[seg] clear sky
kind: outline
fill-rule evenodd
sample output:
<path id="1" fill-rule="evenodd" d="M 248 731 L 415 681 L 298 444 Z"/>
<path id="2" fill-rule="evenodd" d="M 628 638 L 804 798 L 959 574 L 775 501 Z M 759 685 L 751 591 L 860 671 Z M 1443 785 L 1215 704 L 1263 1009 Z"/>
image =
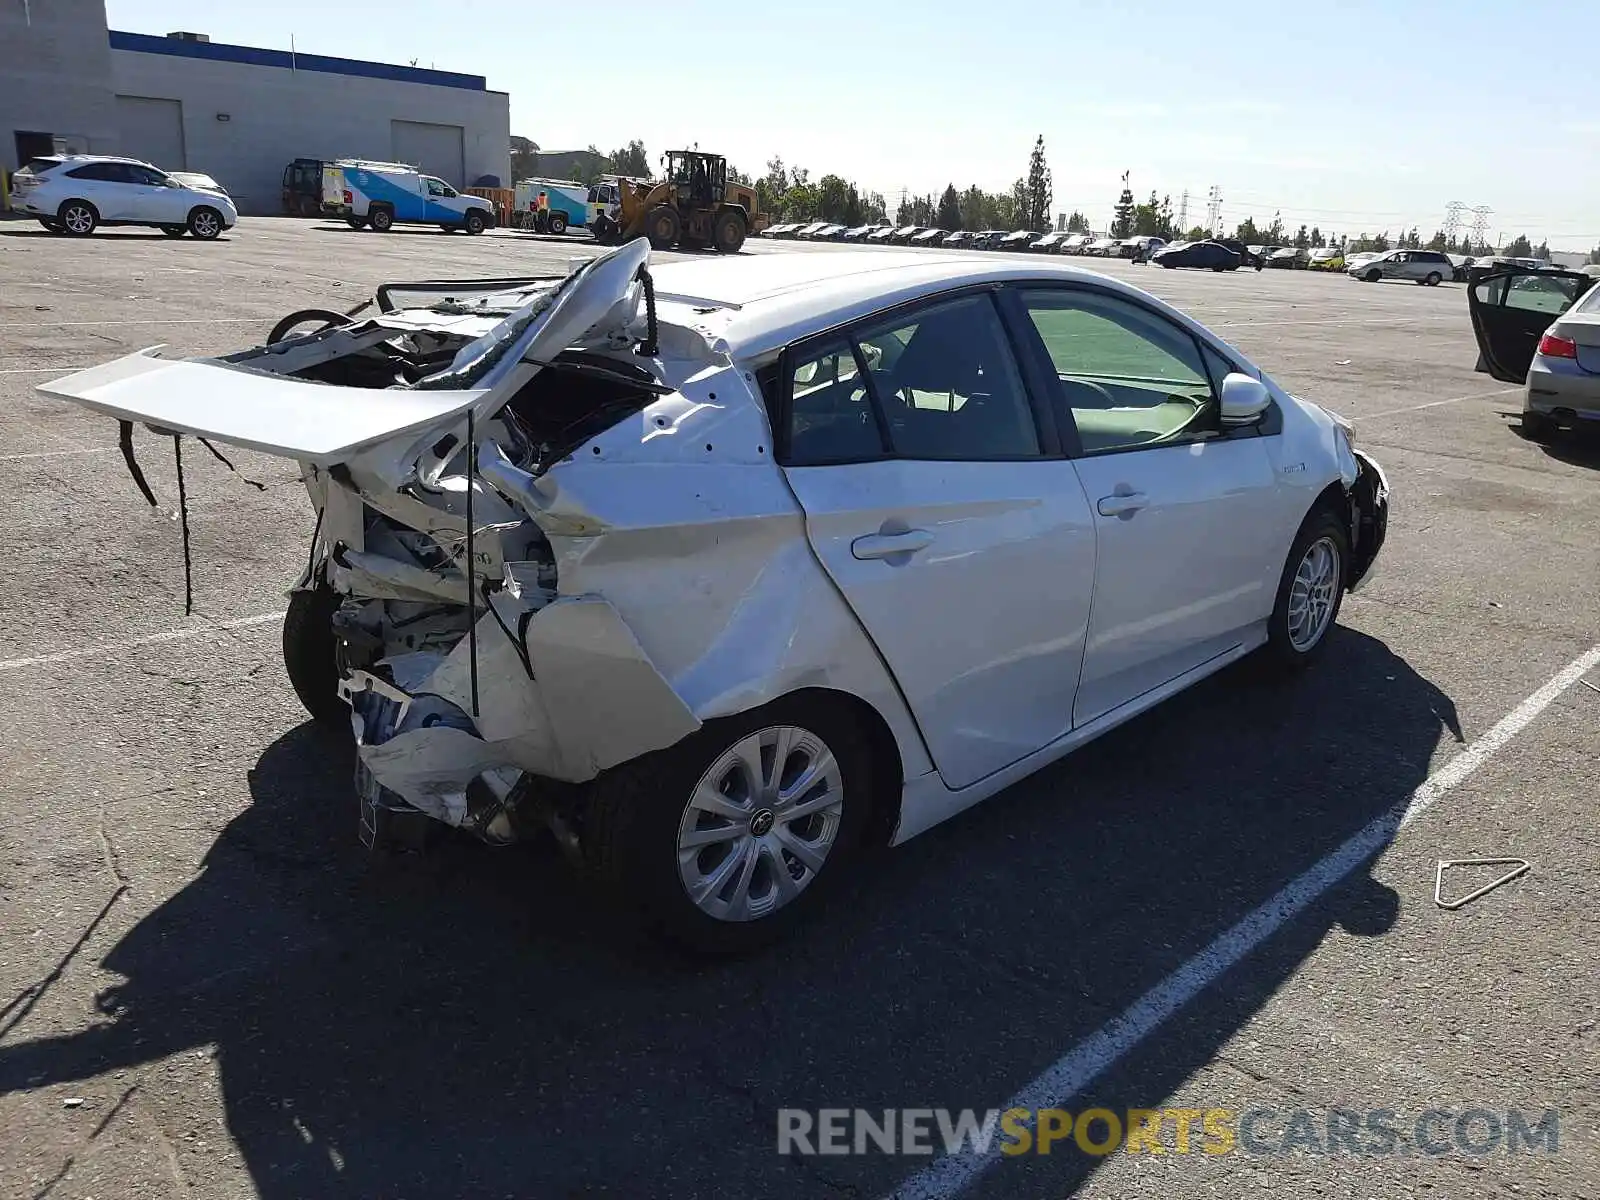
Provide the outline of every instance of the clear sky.
<path id="1" fill-rule="evenodd" d="M 975 183 L 999 191 L 1023 174 L 1035 135 L 1044 134 L 1058 211 L 1084 210 L 1097 227 L 1107 223 L 1125 169 L 1137 196 L 1190 193 L 1190 223 L 1204 223 L 1208 187 L 1220 185 L 1224 226 L 1249 216 L 1351 234 L 1420 227 L 1425 238 L 1442 225 L 1448 201 L 1491 206 L 1490 239 L 1523 233 L 1563 250 L 1600 246 L 1600 101 L 1593 85 L 1600 34 L 1600 0 L 1338 0 L 1308 4 L 1081 0 L 1059 6 L 1014 0 L 928 0 L 912 5 L 809 0 L 803 4 L 643 0 L 532 4 L 395 0 L 336 5 L 319 0 L 197 6 L 190 0 L 106 0 L 111 28 L 147 33 L 194 30 L 227 42 L 298 50 L 476 73 L 510 94 L 511 130 L 550 150 L 615 147 L 640 137 L 654 159 L 668 147 L 698 143 L 755 176 L 774 154 L 819 176 L 832 171 L 889 197 Z"/>

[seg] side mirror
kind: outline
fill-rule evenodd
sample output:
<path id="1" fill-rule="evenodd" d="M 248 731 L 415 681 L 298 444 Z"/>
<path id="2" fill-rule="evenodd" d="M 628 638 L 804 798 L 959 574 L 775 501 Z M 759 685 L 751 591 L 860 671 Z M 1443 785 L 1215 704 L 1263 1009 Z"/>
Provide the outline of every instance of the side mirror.
<path id="1" fill-rule="evenodd" d="M 1270 406 L 1271 395 L 1266 386 L 1258 380 L 1242 373 L 1233 372 L 1224 377 L 1220 392 L 1221 424 L 1225 427 L 1249 426 L 1259 422 Z"/>

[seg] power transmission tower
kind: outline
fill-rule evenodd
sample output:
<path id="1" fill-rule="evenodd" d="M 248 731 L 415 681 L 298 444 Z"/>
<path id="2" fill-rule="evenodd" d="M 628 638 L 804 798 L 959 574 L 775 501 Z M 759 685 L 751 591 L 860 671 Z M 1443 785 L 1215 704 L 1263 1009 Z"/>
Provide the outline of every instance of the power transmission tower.
<path id="1" fill-rule="evenodd" d="M 1474 245 L 1481 245 L 1486 243 L 1489 220 L 1493 213 L 1493 209 L 1488 206 L 1477 206 L 1472 209 L 1473 219 L 1471 230 Z"/>
<path id="2" fill-rule="evenodd" d="M 1189 193 L 1186 188 L 1181 195 L 1176 224 L 1177 230 L 1180 235 L 1188 230 L 1188 215 Z"/>
<path id="3" fill-rule="evenodd" d="M 1215 236 L 1220 236 L 1222 232 L 1220 227 L 1221 209 L 1223 198 L 1219 185 L 1212 185 L 1208 191 L 1207 220 L 1207 226 Z"/>
<path id="4" fill-rule="evenodd" d="M 1467 206 L 1461 201 L 1452 201 L 1447 204 L 1443 232 L 1447 242 L 1454 242 L 1459 231 L 1463 213 L 1467 211 Z"/>

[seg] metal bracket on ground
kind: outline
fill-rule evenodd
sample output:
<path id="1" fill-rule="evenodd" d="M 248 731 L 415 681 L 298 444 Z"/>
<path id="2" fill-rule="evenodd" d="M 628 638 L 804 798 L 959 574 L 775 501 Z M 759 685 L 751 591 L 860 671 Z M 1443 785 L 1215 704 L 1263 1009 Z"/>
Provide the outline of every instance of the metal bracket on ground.
<path id="1" fill-rule="evenodd" d="M 1530 870 L 1530 862 L 1517 858 L 1479 858 L 1462 860 L 1438 860 L 1437 867 L 1434 899 L 1437 906 L 1447 910 L 1459 909 L 1476 899 L 1526 873 Z M 1444 875 L 1447 869 L 1459 866 L 1508 866 L 1512 869 L 1488 883 L 1453 901 L 1443 900 Z"/>

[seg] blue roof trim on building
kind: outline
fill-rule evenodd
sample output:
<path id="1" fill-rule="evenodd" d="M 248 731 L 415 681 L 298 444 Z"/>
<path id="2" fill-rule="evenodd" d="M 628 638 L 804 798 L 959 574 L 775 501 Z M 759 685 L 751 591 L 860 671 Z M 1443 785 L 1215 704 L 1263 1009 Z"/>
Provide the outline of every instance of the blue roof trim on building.
<path id="1" fill-rule="evenodd" d="M 196 42 L 166 37 L 111 30 L 109 34 L 110 47 L 115 50 L 125 50 L 210 60 L 398 81 L 479 91 L 487 91 L 485 77 L 458 73 L 317 55 L 212 42 Z"/>

